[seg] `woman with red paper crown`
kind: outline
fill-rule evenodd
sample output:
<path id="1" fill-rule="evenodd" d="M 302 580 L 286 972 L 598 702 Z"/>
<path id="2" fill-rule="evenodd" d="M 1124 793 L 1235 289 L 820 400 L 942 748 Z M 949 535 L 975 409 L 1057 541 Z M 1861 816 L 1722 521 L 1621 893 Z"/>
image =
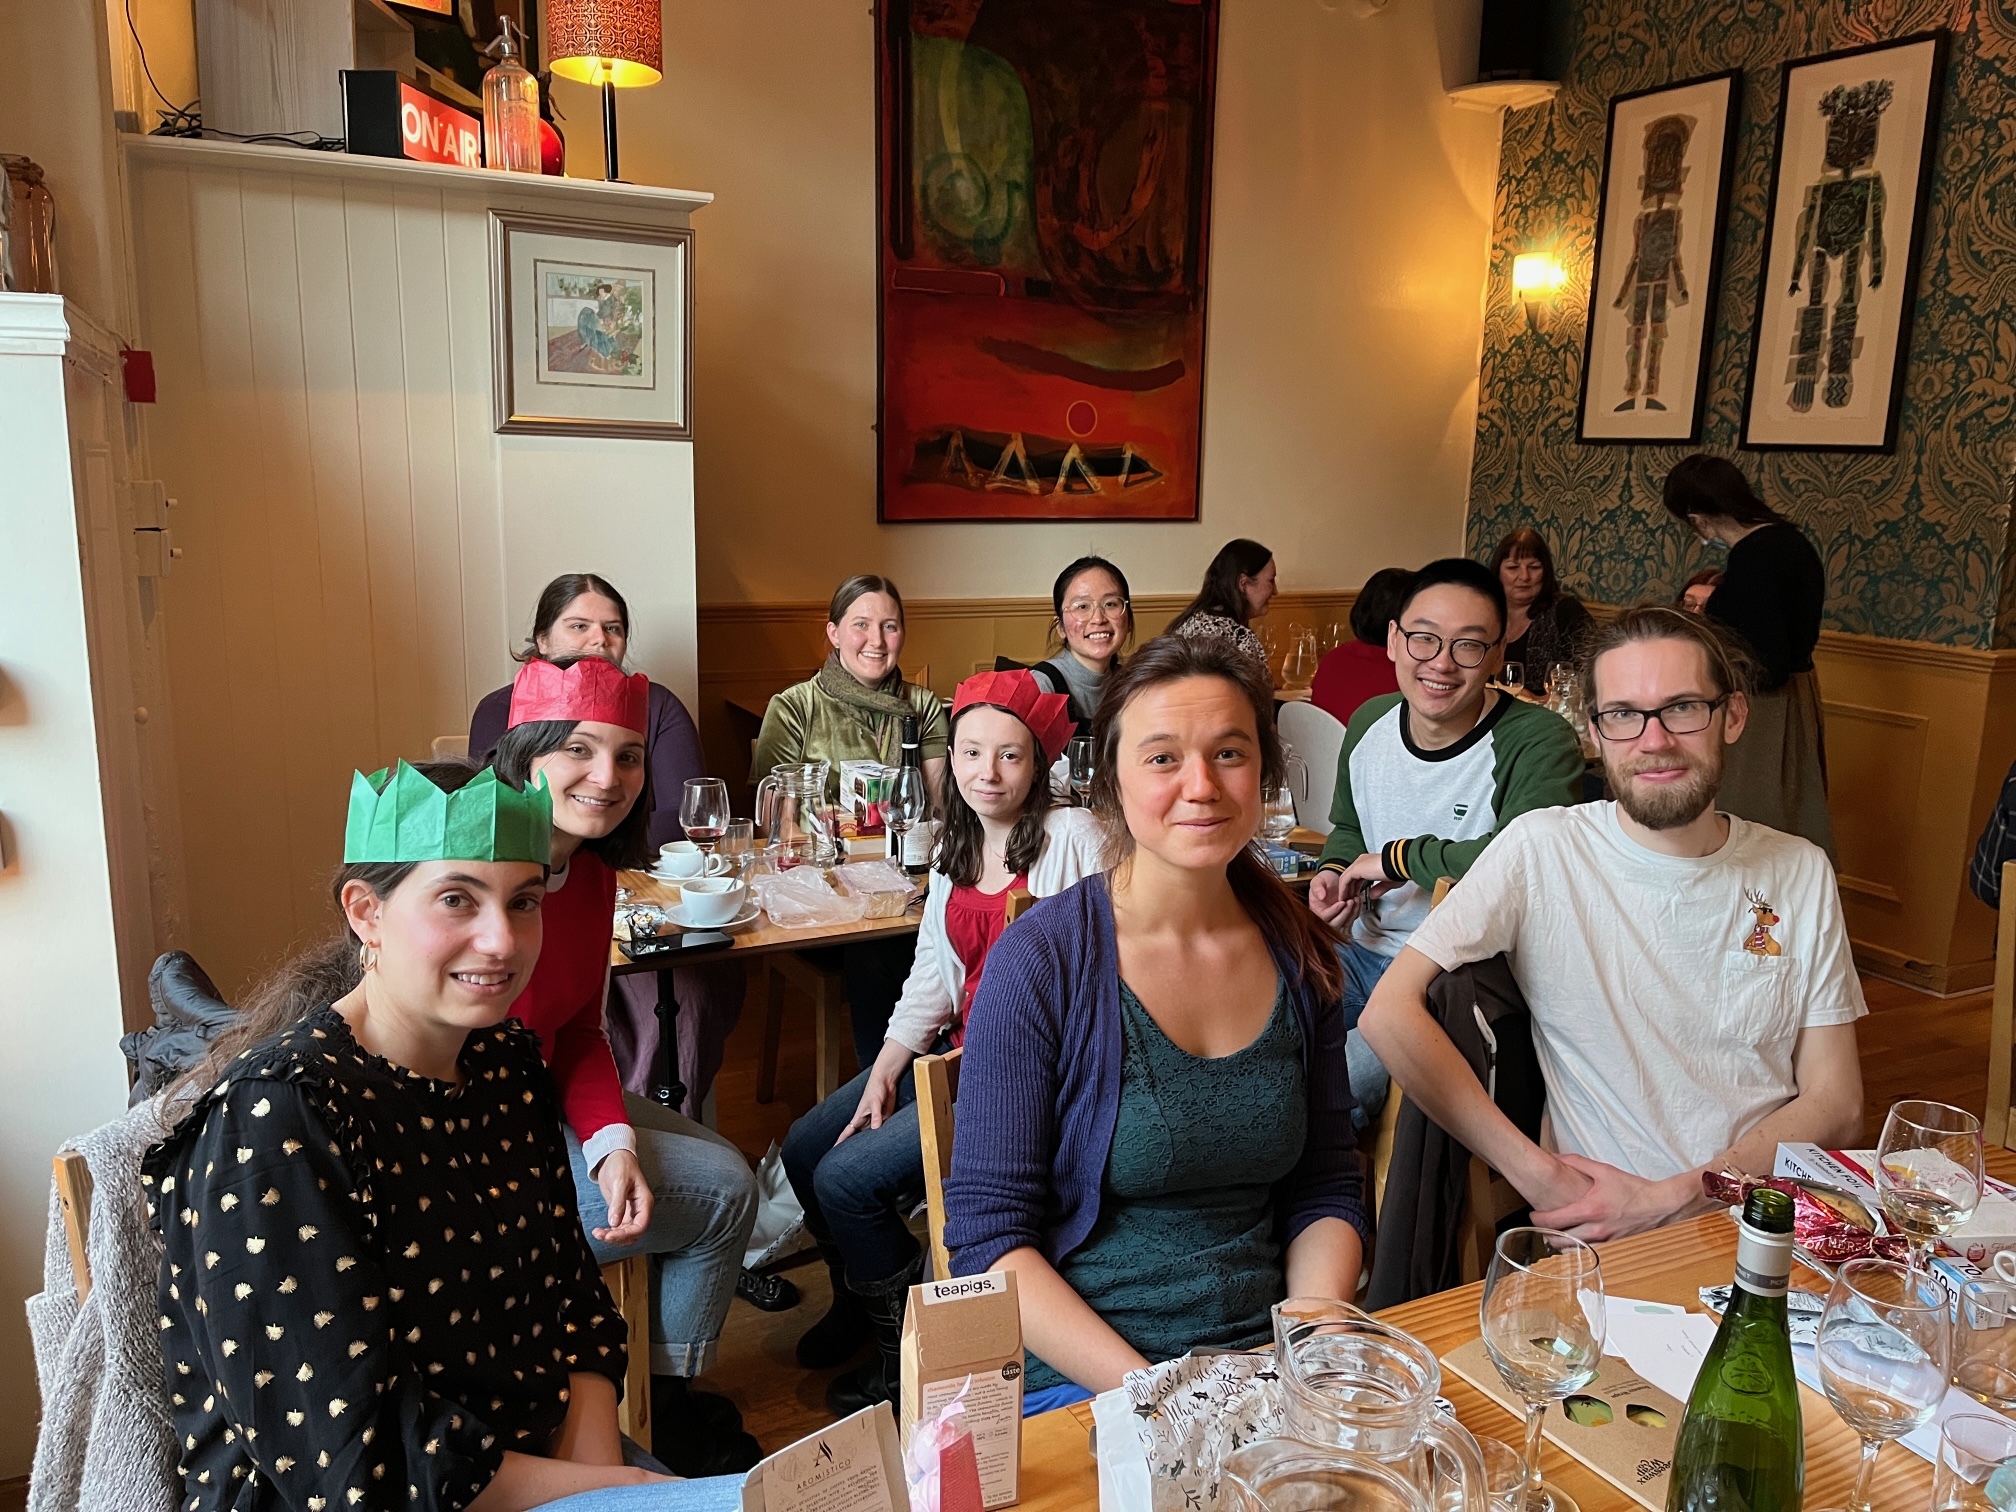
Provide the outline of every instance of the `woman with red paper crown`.
<path id="1" fill-rule="evenodd" d="M 705 1127 L 623 1091 L 603 1028 L 618 870 L 646 863 L 648 678 L 591 655 L 526 662 L 515 680 L 507 730 L 492 757 L 499 778 L 522 790 L 543 779 L 553 796 L 552 872 L 546 886 L 544 947 L 516 1014 L 539 1038 L 561 1096 L 580 1212 L 597 1259 L 603 1264 L 642 1252 L 652 1258 L 653 1454 L 681 1475 L 716 1475 L 751 1467 L 761 1455 L 728 1399 L 688 1388 L 688 1380 L 708 1367 L 732 1297 L 755 1216 L 754 1176 L 738 1149 Z"/>
<path id="2" fill-rule="evenodd" d="M 872 1338 L 878 1350 L 871 1362 L 833 1381 L 826 1400 L 837 1416 L 895 1397 L 899 1379 L 899 1343 L 907 1291 L 920 1277 L 922 1256 L 903 1219 L 923 1197 L 924 1181 L 911 1064 L 919 1054 L 960 1044 L 988 952 L 1005 927 L 1007 892 L 1018 887 L 1047 898 L 1101 868 L 1102 833 L 1089 810 L 1057 806 L 1047 775 L 1074 730 L 1067 695 L 1043 692 L 1028 670 L 980 673 L 959 684 L 952 711 L 945 825 L 934 857 L 913 963 L 874 1064 L 794 1124 L 782 1150 L 785 1167 L 833 1277 L 833 1309 L 798 1341 L 799 1362 L 817 1370 L 842 1364 Z"/>

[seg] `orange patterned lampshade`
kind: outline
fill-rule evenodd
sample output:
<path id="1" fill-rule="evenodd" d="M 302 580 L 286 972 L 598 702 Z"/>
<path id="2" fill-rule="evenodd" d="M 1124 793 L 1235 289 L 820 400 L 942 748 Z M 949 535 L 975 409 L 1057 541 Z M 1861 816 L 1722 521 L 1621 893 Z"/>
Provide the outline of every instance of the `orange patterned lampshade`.
<path id="1" fill-rule="evenodd" d="M 546 17 L 548 53 L 554 74 L 590 85 L 609 83 L 621 88 L 656 84 L 662 76 L 662 29 L 661 0 L 549 0 Z"/>

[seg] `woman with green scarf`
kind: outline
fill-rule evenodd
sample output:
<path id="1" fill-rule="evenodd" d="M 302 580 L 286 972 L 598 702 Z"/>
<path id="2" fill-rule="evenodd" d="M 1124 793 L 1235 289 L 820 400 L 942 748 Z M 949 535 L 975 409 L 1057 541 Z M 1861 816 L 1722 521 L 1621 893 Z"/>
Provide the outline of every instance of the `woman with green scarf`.
<path id="1" fill-rule="evenodd" d="M 905 714 L 917 717 L 923 765 L 935 803 L 945 781 L 949 736 L 944 706 L 931 690 L 905 682 L 897 661 L 905 638 L 904 607 L 896 585 L 884 577 L 862 573 L 843 582 L 830 602 L 826 633 L 832 652 L 813 678 L 782 690 L 770 700 L 754 750 L 750 782 L 757 783 L 777 766 L 823 760 L 829 763 L 827 801 L 837 803 L 840 762 L 861 760 L 896 765 L 900 758 L 901 719 Z M 837 956 L 843 972 L 859 1066 L 870 1065 L 881 1048 L 888 1017 L 907 977 L 915 946 L 913 937 L 849 945 L 824 954 Z"/>

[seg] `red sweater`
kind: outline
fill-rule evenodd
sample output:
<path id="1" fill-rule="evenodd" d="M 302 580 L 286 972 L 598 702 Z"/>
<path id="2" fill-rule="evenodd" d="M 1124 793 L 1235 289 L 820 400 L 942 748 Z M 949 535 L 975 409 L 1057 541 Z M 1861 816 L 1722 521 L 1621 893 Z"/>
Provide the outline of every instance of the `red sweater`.
<path id="1" fill-rule="evenodd" d="M 593 854 L 577 849 L 559 890 L 547 892 L 543 906 L 543 944 L 532 978 L 514 1006 L 514 1016 L 536 1035 L 560 1093 L 566 1122 L 583 1143 L 608 1124 L 628 1124 L 621 1083 L 603 1027 L 603 1009 L 608 977 L 617 880 L 615 872 Z"/>
<path id="2" fill-rule="evenodd" d="M 1399 690 L 1395 670 L 1384 646 L 1354 640 L 1342 644 L 1322 657 L 1311 687 L 1311 702 L 1346 723 L 1362 704 L 1372 698 Z"/>

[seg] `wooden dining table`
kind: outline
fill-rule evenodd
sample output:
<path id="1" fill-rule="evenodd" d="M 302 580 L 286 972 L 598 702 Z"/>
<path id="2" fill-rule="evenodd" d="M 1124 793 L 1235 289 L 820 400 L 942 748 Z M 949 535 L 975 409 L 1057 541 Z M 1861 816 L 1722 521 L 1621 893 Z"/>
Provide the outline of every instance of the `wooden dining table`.
<path id="1" fill-rule="evenodd" d="M 1598 1246 L 1606 1294 L 1701 1308 L 1699 1289 L 1728 1283 L 1734 1271 L 1737 1226 L 1721 1211 Z M 1082 1404 L 1029 1419 L 1024 1426 L 1021 1510 L 1029 1512 L 1083 1512 L 1098 1505 L 1098 1484 L 1090 1437 L 1091 1405 Z M 1802 1385 L 1799 1389 L 1806 1444 L 1804 1503 L 1810 1507 L 1843 1507 L 1859 1462 L 1859 1440 L 1822 1395 Z M 1382 1311 L 1378 1317 L 1423 1341 L 1440 1357 L 1479 1337 L 1482 1283 L 1473 1283 Z M 1915 1512 L 1930 1501 L 1932 1465 L 1904 1448 L 1886 1444 L 1874 1475 L 1873 1506 Z M 1550 1441 L 1543 1448 L 1543 1473 L 1590 1512 L 1622 1512 L 1640 1504 Z M 1521 1447 L 1521 1420 L 1445 1369 L 1441 1386 L 1466 1428 Z M 1990 1145 L 1986 1156 L 1989 1174 L 2016 1182 L 2016 1152 Z M 1795 1288 L 1825 1293 L 1827 1282 L 1818 1274 L 1795 1264 L 1791 1282 Z"/>

